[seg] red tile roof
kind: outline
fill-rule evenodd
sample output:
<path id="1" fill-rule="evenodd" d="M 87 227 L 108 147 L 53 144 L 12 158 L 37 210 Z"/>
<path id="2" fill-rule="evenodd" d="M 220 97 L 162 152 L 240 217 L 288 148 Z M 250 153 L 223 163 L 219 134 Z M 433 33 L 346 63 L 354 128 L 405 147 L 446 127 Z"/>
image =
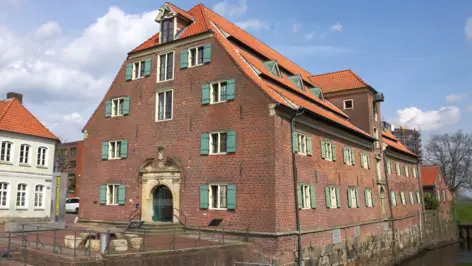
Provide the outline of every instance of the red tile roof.
<path id="1" fill-rule="evenodd" d="M 403 152 L 412 156 L 417 157 L 419 157 L 417 155 L 406 148 L 389 130 L 384 130 L 382 134 L 383 138 L 382 141 L 389 146 L 394 149 L 398 151 Z"/>
<path id="2" fill-rule="evenodd" d="M 52 133 L 37 119 L 16 99 L 8 99 L 0 102 L 0 131 L 5 131 L 40 137 L 57 140 L 59 139 Z"/>
<path id="3" fill-rule="evenodd" d="M 183 10 L 169 2 L 166 2 L 166 4 L 178 14 L 192 21 L 193 21 L 193 19 L 192 15 Z"/>
<path id="4" fill-rule="evenodd" d="M 432 186 L 436 184 L 438 174 L 440 173 L 440 166 L 438 165 L 433 165 L 431 166 L 422 166 L 421 169 L 421 178 L 423 186 Z"/>
<path id="5" fill-rule="evenodd" d="M 344 70 L 335 72 L 318 75 L 310 76 L 310 80 L 318 87 L 322 88 L 323 92 L 326 93 L 333 92 L 342 91 L 360 88 L 369 87 L 369 85 L 365 82 L 351 70 Z"/>

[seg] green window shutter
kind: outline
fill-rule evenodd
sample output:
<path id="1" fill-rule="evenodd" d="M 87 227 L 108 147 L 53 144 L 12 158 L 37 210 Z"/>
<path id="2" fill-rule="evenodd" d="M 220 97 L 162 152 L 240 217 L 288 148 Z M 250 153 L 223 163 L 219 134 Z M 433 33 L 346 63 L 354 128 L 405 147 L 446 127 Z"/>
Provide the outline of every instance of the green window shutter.
<path id="1" fill-rule="evenodd" d="M 132 78 L 132 74 L 133 66 L 130 62 L 130 64 L 127 64 L 126 69 L 126 80 L 131 80 Z"/>
<path id="2" fill-rule="evenodd" d="M 180 59 L 180 67 L 181 69 L 189 67 L 188 66 L 188 50 L 186 49 L 182 51 L 181 50 Z"/>
<path id="3" fill-rule="evenodd" d="M 338 188 L 336 188 L 336 194 L 337 208 L 340 208 L 341 207 L 340 200 L 340 189 Z"/>
<path id="4" fill-rule="evenodd" d="M 352 149 L 350 149 L 350 152 L 352 156 L 351 157 L 352 159 L 351 164 L 354 165 L 356 164 L 356 158 L 355 160 L 356 155 L 355 151 Z"/>
<path id="5" fill-rule="evenodd" d="M 201 138 L 200 154 L 204 155 L 208 155 L 209 153 L 209 134 L 203 134 L 202 133 Z"/>
<path id="6" fill-rule="evenodd" d="M 112 101 L 106 101 L 105 112 L 105 117 L 111 117 L 111 111 Z"/>
<path id="7" fill-rule="evenodd" d="M 336 161 L 337 158 L 336 153 L 336 147 L 334 143 L 333 142 L 331 146 L 332 148 L 332 160 L 335 161 Z"/>
<path id="8" fill-rule="evenodd" d="M 107 160 L 108 158 L 108 153 L 109 149 L 108 147 L 109 143 L 107 142 L 102 142 L 102 160 Z"/>
<path id="9" fill-rule="evenodd" d="M 298 205 L 298 209 L 302 209 L 302 197 L 301 186 L 299 183 L 297 186 L 297 197 Z"/>
<path id="10" fill-rule="evenodd" d="M 205 63 L 209 63 L 211 60 L 211 44 L 205 44 L 204 47 L 203 58 L 203 62 Z"/>
<path id="11" fill-rule="evenodd" d="M 321 140 L 321 155 L 322 159 L 326 159 L 326 142 L 323 140 Z"/>
<path id="12" fill-rule="evenodd" d="M 315 186 L 311 185 L 310 188 L 310 194 L 311 204 L 311 208 L 316 208 L 316 195 Z"/>
<path id="13" fill-rule="evenodd" d="M 309 136 L 305 137 L 307 138 L 307 148 L 306 146 L 307 154 L 308 156 L 312 156 L 312 142 L 311 137 L 307 137 Z"/>
<path id="14" fill-rule="evenodd" d="M 329 187 L 325 187 L 325 194 L 326 206 L 327 208 L 331 208 L 331 202 L 330 189 Z"/>
<path id="15" fill-rule="evenodd" d="M 364 194 L 365 202 L 365 206 L 368 207 L 368 193 L 369 193 L 368 189 L 364 189 Z"/>
<path id="16" fill-rule="evenodd" d="M 371 163 L 370 156 L 367 154 L 366 153 L 367 159 L 367 168 L 370 169 L 371 167 Z"/>
<path id="17" fill-rule="evenodd" d="M 230 79 L 232 80 L 227 80 L 227 84 L 226 99 L 229 100 L 233 100 L 235 97 L 235 79 Z"/>
<path id="18" fill-rule="evenodd" d="M 119 185 L 118 196 L 118 201 L 119 205 L 125 205 L 126 199 L 126 186 L 122 184 Z"/>
<path id="19" fill-rule="evenodd" d="M 236 132 L 234 131 L 228 131 L 227 134 L 227 151 L 225 151 L 229 153 L 236 152 Z"/>
<path id="20" fill-rule="evenodd" d="M 209 207 L 209 186 L 207 185 L 201 185 L 200 188 L 200 209 L 208 209 Z"/>
<path id="21" fill-rule="evenodd" d="M 128 96 L 124 98 L 123 109 L 123 113 L 124 115 L 128 115 L 130 111 L 130 96 L 129 98 Z"/>
<path id="22" fill-rule="evenodd" d="M 209 84 L 205 84 L 203 85 L 202 86 L 202 104 L 209 104 L 210 102 L 210 86 Z"/>
<path id="23" fill-rule="evenodd" d="M 107 188 L 105 184 L 101 184 L 103 185 L 100 185 L 100 205 L 104 205 L 106 204 L 106 200 Z"/>
<path id="24" fill-rule="evenodd" d="M 360 207 L 359 196 L 359 190 L 357 187 L 355 190 L 356 196 L 355 194 L 356 198 L 356 206 L 354 206 L 358 208 Z"/>
<path id="25" fill-rule="evenodd" d="M 121 140 L 121 148 L 120 152 L 121 158 L 127 158 L 128 154 L 128 144 L 127 140 Z"/>
<path id="26" fill-rule="evenodd" d="M 145 58 L 144 71 L 144 76 L 149 76 L 151 74 L 152 62 L 150 58 L 146 59 Z"/>
<path id="27" fill-rule="evenodd" d="M 363 160 L 364 156 L 364 153 L 362 152 L 360 152 L 361 166 L 361 168 L 364 168 L 364 158 Z"/>
<path id="28" fill-rule="evenodd" d="M 232 184 L 228 184 L 227 187 L 227 209 L 233 210 L 236 209 L 236 185 Z"/>
<path id="29" fill-rule="evenodd" d="M 343 148 L 343 152 L 344 164 L 347 164 L 348 159 L 347 158 L 347 151 L 348 153 L 347 148 Z"/>
<path id="30" fill-rule="evenodd" d="M 298 153 L 298 140 L 297 133 L 293 133 L 292 138 L 293 142 L 292 140 L 293 144 L 293 151 L 294 153 Z"/>
<path id="31" fill-rule="evenodd" d="M 351 189 L 349 188 L 347 189 L 348 195 L 348 207 L 350 208 L 354 207 L 352 205 L 352 200 L 351 202 L 352 196 Z"/>

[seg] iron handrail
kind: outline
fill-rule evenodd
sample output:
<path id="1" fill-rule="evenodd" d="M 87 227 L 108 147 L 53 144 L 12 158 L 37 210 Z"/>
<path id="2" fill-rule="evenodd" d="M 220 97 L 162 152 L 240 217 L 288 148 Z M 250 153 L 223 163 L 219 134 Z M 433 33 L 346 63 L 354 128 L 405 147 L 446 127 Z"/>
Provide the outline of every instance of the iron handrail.
<path id="1" fill-rule="evenodd" d="M 174 207 L 173 209 L 179 212 L 179 214 L 183 215 L 184 219 L 184 223 L 183 224 L 180 218 L 180 217 L 175 214 L 172 215 L 175 217 L 176 217 L 180 224 L 183 225 L 184 229 L 184 231 L 186 231 L 187 217 L 183 212 L 180 212 L 180 210 Z"/>

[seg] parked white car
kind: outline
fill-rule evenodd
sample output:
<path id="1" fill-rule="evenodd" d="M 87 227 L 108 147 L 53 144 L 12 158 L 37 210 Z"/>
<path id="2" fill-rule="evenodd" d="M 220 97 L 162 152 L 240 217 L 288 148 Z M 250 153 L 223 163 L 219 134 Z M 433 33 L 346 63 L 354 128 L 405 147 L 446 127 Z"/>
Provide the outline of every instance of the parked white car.
<path id="1" fill-rule="evenodd" d="M 78 215 L 79 209 L 79 197 L 75 197 L 71 198 L 67 198 L 66 201 L 66 205 L 65 207 L 66 213 L 77 213 Z"/>

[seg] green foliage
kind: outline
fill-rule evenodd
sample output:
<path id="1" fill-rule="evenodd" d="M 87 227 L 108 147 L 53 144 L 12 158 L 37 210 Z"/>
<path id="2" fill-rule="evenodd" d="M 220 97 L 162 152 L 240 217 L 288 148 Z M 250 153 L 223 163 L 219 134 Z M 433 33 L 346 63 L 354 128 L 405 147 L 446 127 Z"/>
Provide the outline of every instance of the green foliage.
<path id="1" fill-rule="evenodd" d="M 472 203 L 468 202 L 460 202 L 462 203 L 458 203 L 454 206 L 457 216 L 457 218 L 459 222 L 468 223 L 472 222 Z"/>
<path id="2" fill-rule="evenodd" d="M 432 195 L 431 193 L 426 193 L 425 192 L 424 197 L 425 208 L 429 210 L 437 210 L 439 206 L 439 201 L 437 197 Z"/>

